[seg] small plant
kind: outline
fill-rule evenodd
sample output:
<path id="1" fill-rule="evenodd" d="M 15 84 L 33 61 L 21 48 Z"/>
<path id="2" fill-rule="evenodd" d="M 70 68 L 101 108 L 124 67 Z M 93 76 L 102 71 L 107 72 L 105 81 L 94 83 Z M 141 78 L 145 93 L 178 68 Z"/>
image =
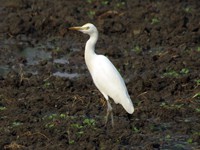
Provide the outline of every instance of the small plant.
<path id="1" fill-rule="evenodd" d="M 188 68 L 185 68 L 181 69 L 180 73 L 183 74 L 188 74 L 189 73 L 189 69 Z"/>
<path id="2" fill-rule="evenodd" d="M 185 105 L 183 104 L 167 104 L 164 102 L 159 105 L 162 107 L 168 109 L 179 109 L 183 107 Z"/>
<path id="3" fill-rule="evenodd" d="M 197 52 L 200 52 L 200 47 L 197 47 Z"/>
<path id="4" fill-rule="evenodd" d="M 62 52 L 62 49 L 59 47 L 54 47 L 56 48 L 52 49 L 52 54 L 55 55 L 60 53 L 58 52 Z"/>
<path id="5" fill-rule="evenodd" d="M 133 126 L 135 127 L 132 127 L 132 129 L 134 133 L 139 133 L 140 131 L 137 127 Z"/>
<path id="6" fill-rule="evenodd" d="M 116 7 L 120 8 L 124 6 L 125 4 L 125 2 L 118 2 L 116 5 Z"/>
<path id="7" fill-rule="evenodd" d="M 47 88 L 51 86 L 51 83 L 49 82 L 45 82 L 43 86 L 45 88 Z"/>
<path id="8" fill-rule="evenodd" d="M 187 141 L 187 143 L 192 144 L 193 143 L 193 139 L 191 138 L 190 137 Z"/>
<path id="9" fill-rule="evenodd" d="M 73 140 L 69 140 L 69 144 L 71 145 L 75 143 L 75 141 Z"/>
<path id="10" fill-rule="evenodd" d="M 185 105 L 183 104 L 172 104 L 172 108 L 179 109 L 183 107 Z"/>
<path id="11" fill-rule="evenodd" d="M 166 69 L 166 71 L 163 75 L 166 77 L 175 77 L 176 78 L 181 76 L 184 75 L 188 74 L 190 71 L 188 68 L 183 68 L 179 71 L 176 71 L 172 69 Z"/>
<path id="12" fill-rule="evenodd" d="M 152 24 L 156 24 L 160 22 L 158 18 L 152 18 L 151 23 Z"/>
<path id="13" fill-rule="evenodd" d="M 165 75 L 163 76 L 172 77 L 178 77 L 179 76 L 179 72 L 178 74 L 175 70 L 169 70 L 163 74 Z"/>
<path id="14" fill-rule="evenodd" d="M 156 125 L 152 124 L 150 126 L 150 130 L 152 131 L 156 131 L 157 129 Z"/>
<path id="15" fill-rule="evenodd" d="M 55 119 L 58 115 L 56 114 L 52 114 L 48 116 L 48 119 L 51 120 Z"/>
<path id="16" fill-rule="evenodd" d="M 70 132 L 71 131 L 67 130 L 68 137 L 68 141 L 70 145 L 75 143 L 75 141 L 71 139 Z"/>
<path id="17" fill-rule="evenodd" d="M 0 106 L 0 111 L 6 110 L 6 107 L 2 106 Z"/>
<path id="18" fill-rule="evenodd" d="M 108 5 L 109 1 L 108 0 L 104 0 L 100 2 L 102 3 L 100 4 L 104 5 Z"/>
<path id="19" fill-rule="evenodd" d="M 95 1 L 93 0 L 86 0 L 87 3 L 91 3 Z"/>
<path id="20" fill-rule="evenodd" d="M 47 128 L 51 128 L 55 127 L 55 123 L 53 122 L 49 123 L 44 126 Z"/>
<path id="21" fill-rule="evenodd" d="M 193 10 L 189 7 L 185 7 L 187 8 L 184 8 L 184 11 L 187 13 L 189 13 Z"/>
<path id="22" fill-rule="evenodd" d="M 13 127 L 17 127 L 23 124 L 24 123 L 22 123 L 18 121 L 14 121 L 12 124 Z"/>
<path id="23" fill-rule="evenodd" d="M 192 98 L 200 98 L 200 92 L 199 92 L 195 94 Z"/>
<path id="24" fill-rule="evenodd" d="M 194 132 L 193 135 L 197 135 L 200 136 L 200 132 Z"/>
<path id="25" fill-rule="evenodd" d="M 72 124 L 71 126 L 78 129 L 82 129 L 83 127 L 83 126 L 77 123 L 76 124 Z"/>
<path id="26" fill-rule="evenodd" d="M 88 126 L 95 126 L 95 120 L 93 119 L 86 118 L 85 120 L 84 118 L 83 124 L 87 125 Z"/>
<path id="27" fill-rule="evenodd" d="M 138 54 L 142 52 L 142 48 L 141 47 L 137 45 L 138 46 L 136 46 L 131 50 Z"/>
<path id="28" fill-rule="evenodd" d="M 195 81 L 198 87 L 200 84 L 200 79 L 196 79 Z"/>
<path id="29" fill-rule="evenodd" d="M 84 131 L 80 131 L 76 133 L 79 137 L 80 136 L 84 134 Z"/>
<path id="30" fill-rule="evenodd" d="M 164 102 L 163 102 L 159 105 L 162 107 L 167 107 L 167 104 Z"/>
<path id="31" fill-rule="evenodd" d="M 91 10 L 87 13 L 88 15 L 91 19 L 94 18 L 94 17 L 96 13 L 95 11 Z"/>
<path id="32" fill-rule="evenodd" d="M 170 138 L 171 140 L 171 134 L 170 136 L 169 134 L 165 136 L 165 139 L 169 140 Z"/>
<path id="33" fill-rule="evenodd" d="M 71 124 L 71 128 L 72 127 L 76 129 L 76 135 L 80 137 L 80 136 L 84 134 L 84 130 L 83 132 L 84 126 L 77 123 L 73 124 Z"/>
<path id="34" fill-rule="evenodd" d="M 42 118 L 42 119 L 47 121 L 46 125 L 44 126 L 47 128 L 53 128 L 60 124 L 62 121 L 63 119 L 64 121 L 67 117 L 66 114 L 60 113 L 62 114 L 58 114 L 54 113 L 53 114 L 47 115 Z"/>
<path id="35" fill-rule="evenodd" d="M 63 119 L 67 118 L 66 117 L 66 115 L 64 114 L 60 114 L 60 116 L 59 117 Z"/>
<path id="36" fill-rule="evenodd" d="M 197 113 L 200 113 L 200 108 L 197 108 L 195 109 Z"/>

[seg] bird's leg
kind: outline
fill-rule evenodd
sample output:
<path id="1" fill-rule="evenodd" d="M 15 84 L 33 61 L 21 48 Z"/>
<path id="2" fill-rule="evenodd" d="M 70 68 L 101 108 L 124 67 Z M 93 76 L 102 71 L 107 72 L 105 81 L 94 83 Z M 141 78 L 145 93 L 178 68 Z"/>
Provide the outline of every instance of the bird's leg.
<path id="1" fill-rule="evenodd" d="M 113 115 L 113 111 L 111 111 L 111 119 L 112 127 L 114 127 L 114 122 Z"/>
<path id="2" fill-rule="evenodd" d="M 112 107 L 108 99 L 107 101 L 107 109 L 106 120 L 105 124 L 107 124 L 108 120 L 109 114 L 111 115 L 111 119 L 112 125 L 114 128 L 114 123 L 113 116 Z"/>

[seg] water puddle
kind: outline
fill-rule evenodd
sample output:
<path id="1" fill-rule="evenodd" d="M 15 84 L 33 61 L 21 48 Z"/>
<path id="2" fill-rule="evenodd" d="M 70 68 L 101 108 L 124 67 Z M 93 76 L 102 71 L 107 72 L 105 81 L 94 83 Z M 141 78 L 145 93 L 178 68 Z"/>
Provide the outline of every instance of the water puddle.
<path id="1" fill-rule="evenodd" d="M 61 58 L 57 59 L 53 59 L 55 60 L 53 62 L 57 64 L 69 64 L 69 61 L 65 58 Z"/>
<path id="2" fill-rule="evenodd" d="M 64 56 L 62 55 L 58 55 L 54 56 L 54 53 L 61 51 L 61 48 L 63 44 L 61 39 L 55 37 L 53 38 L 48 39 L 45 41 L 38 42 L 25 36 L 20 37 L 22 38 L 16 40 L 11 38 L 7 40 L 0 41 L 1 48 L 7 50 L 8 54 L 6 52 L 5 57 L 8 57 L 8 59 L 3 61 L 0 65 L 0 75 L 5 76 L 11 71 L 13 70 L 17 72 L 21 71 L 20 70 L 20 62 L 17 60 L 25 60 L 26 62 L 22 69 L 24 73 L 32 73 L 33 75 L 37 75 L 42 73 L 40 67 L 40 63 L 44 61 L 50 64 L 53 63 L 53 67 L 54 71 L 56 69 L 57 71 L 53 73 L 53 76 L 55 76 L 63 78 L 71 78 L 69 79 L 75 78 L 80 76 L 80 74 L 76 73 L 70 73 L 58 70 L 65 70 L 64 68 L 65 68 L 69 67 L 70 63 L 68 60 L 68 55 Z M 72 52 L 76 52 L 81 50 L 77 48 L 76 48 L 71 48 L 70 51 Z M 0 59 L 4 60 L 4 58 L 3 54 L 0 58 Z"/>
<path id="3" fill-rule="evenodd" d="M 44 60 L 48 60 L 52 58 L 51 53 L 40 49 L 36 47 L 32 48 L 33 47 L 28 47 L 26 48 L 22 51 L 21 51 L 19 55 L 22 55 L 20 56 L 25 57 L 27 61 L 27 65 L 35 65 L 39 63 L 40 61 Z"/>
<path id="4" fill-rule="evenodd" d="M 70 79 L 75 78 L 81 76 L 77 73 L 71 73 L 56 71 L 58 72 L 53 73 L 53 77 L 54 76 L 65 78 L 69 78 Z"/>
<path id="5" fill-rule="evenodd" d="M 7 74 L 10 70 L 9 66 L 5 65 L 6 66 L 0 66 L 0 75 L 4 75 L 3 76 Z"/>

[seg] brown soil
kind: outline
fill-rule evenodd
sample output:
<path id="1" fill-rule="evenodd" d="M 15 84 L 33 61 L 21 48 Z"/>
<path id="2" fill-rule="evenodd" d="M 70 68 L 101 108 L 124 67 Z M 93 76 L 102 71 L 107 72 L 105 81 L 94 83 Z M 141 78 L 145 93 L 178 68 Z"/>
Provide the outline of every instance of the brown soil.
<path id="1" fill-rule="evenodd" d="M 0 109 L 0 149 L 35 149 L 39 150 L 64 149 L 118 149 L 151 150 L 156 149 L 169 150 L 183 150 L 200 149 L 200 45 L 200 1 L 196 0 L 151 1 L 113 0 L 107 1 L 103 0 L 69 1 L 62 0 L 52 1 L 43 0 L 37 1 L 11 0 L 1 2 L 0 9 Z M 136 109 L 133 115 L 128 115 L 121 105 L 113 104 L 115 126 L 113 129 L 110 122 L 104 127 L 106 107 L 103 97 L 94 85 L 84 62 L 84 46 L 88 36 L 67 30 L 67 26 L 82 25 L 88 22 L 94 23 L 99 30 L 100 34 L 96 52 L 106 55 L 120 71 L 126 83 L 130 95 Z M 58 76 L 54 74 L 59 72 L 64 74 Z"/>

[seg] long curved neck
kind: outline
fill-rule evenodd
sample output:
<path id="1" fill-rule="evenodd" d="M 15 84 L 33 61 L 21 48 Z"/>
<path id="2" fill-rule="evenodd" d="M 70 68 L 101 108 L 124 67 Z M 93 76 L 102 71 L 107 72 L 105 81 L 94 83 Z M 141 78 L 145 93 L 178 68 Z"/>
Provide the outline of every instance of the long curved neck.
<path id="1" fill-rule="evenodd" d="M 85 48 L 85 61 L 88 68 L 90 71 L 92 68 L 91 63 L 92 59 L 96 56 L 95 49 L 95 45 L 98 39 L 98 32 L 93 33 L 92 36 L 91 34 L 89 39 L 86 43 Z"/>

